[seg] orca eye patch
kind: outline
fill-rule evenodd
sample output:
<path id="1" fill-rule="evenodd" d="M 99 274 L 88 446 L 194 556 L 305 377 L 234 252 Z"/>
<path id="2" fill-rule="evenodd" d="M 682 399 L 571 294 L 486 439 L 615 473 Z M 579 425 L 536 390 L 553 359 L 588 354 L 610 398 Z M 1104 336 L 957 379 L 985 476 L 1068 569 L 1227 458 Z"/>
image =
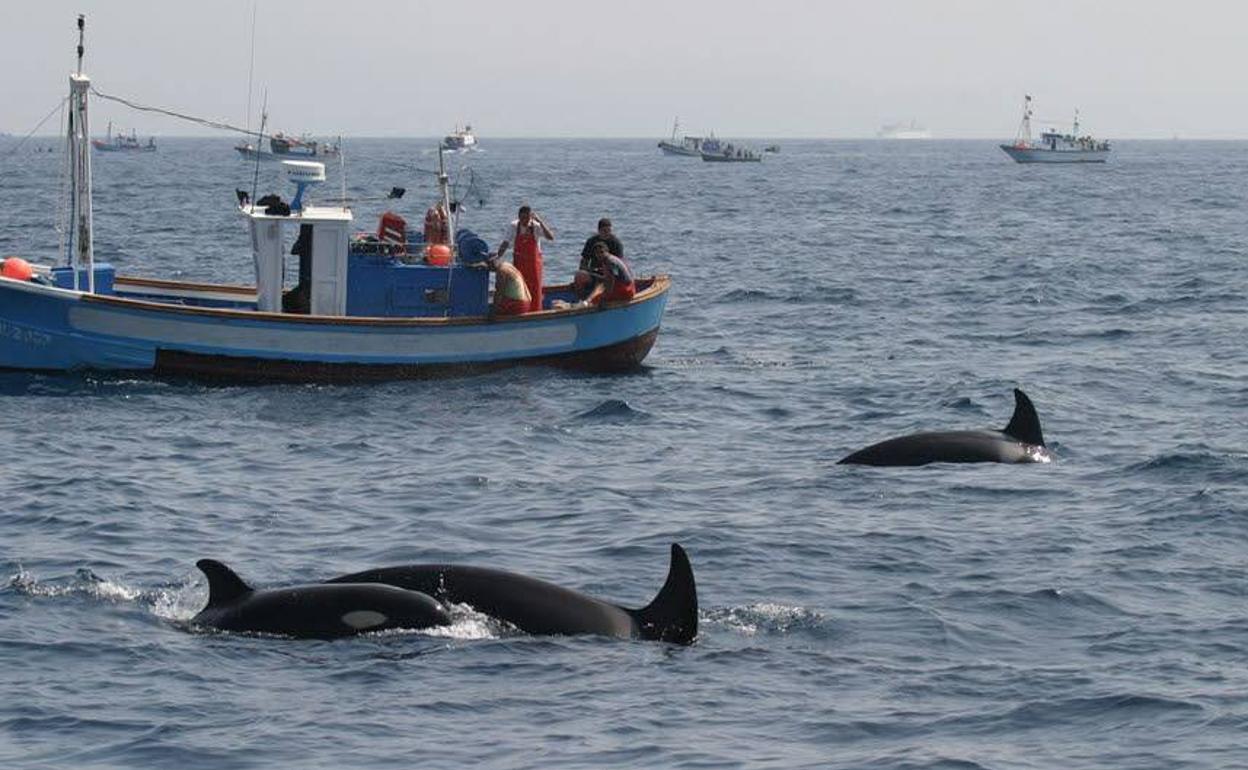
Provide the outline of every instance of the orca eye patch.
<path id="1" fill-rule="evenodd" d="M 367 610 L 350 611 L 343 615 L 341 619 L 343 623 L 357 630 L 362 630 L 382 625 L 388 620 L 387 616 L 378 612 Z"/>

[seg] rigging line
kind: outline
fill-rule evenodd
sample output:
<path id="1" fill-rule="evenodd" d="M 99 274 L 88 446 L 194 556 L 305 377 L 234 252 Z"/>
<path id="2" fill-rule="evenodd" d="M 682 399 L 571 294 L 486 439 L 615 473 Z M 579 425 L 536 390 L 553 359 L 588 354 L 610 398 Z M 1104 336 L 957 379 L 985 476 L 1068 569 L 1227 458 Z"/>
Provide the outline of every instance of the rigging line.
<path id="1" fill-rule="evenodd" d="M 69 97 L 63 97 L 57 105 L 24 137 L 12 148 L 4 154 L 6 158 L 13 155 L 54 115 L 63 108 Z"/>
<path id="2" fill-rule="evenodd" d="M 90 91 L 99 98 L 119 103 L 138 111 L 151 112 L 191 122 L 211 128 L 239 133 L 249 136 L 253 135 L 252 131 L 223 122 L 205 119 L 157 107 L 142 105 L 127 99 L 102 92 L 92 86 Z M 270 137 L 263 135 L 266 139 Z"/>
<path id="3" fill-rule="evenodd" d="M 250 126 L 250 119 L 252 107 L 253 89 L 253 82 L 255 51 L 255 36 L 257 13 L 257 0 L 253 0 L 253 13 L 251 33 L 251 42 L 248 85 L 247 111 L 246 122 L 248 129 Z"/>

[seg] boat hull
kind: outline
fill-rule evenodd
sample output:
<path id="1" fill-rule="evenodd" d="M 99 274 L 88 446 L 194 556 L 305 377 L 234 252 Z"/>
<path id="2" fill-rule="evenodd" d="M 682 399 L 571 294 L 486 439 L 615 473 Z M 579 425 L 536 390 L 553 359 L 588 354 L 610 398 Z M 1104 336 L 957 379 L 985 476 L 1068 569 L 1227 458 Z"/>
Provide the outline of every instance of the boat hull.
<path id="1" fill-rule="evenodd" d="M 733 162 L 761 162 L 761 157 L 757 156 L 747 157 L 727 156 L 719 154 L 711 154 L 703 153 L 701 156 L 703 161 L 710 162 L 722 162 L 726 163 Z"/>
<path id="2" fill-rule="evenodd" d="M 276 160 L 303 160 L 322 161 L 328 158 L 337 158 L 340 154 L 336 152 L 310 153 L 301 152 L 281 153 L 275 153 L 246 146 L 237 146 L 233 148 L 243 157 L 247 159 Z"/>
<path id="3" fill-rule="evenodd" d="M 114 144 L 110 144 L 97 140 L 93 140 L 92 145 L 95 150 L 101 152 L 113 152 L 134 153 L 155 152 L 157 148 L 153 145 L 127 146 L 119 146 Z"/>
<path id="4" fill-rule="evenodd" d="M 1019 147 L 1004 144 L 999 147 L 1017 163 L 1105 163 L 1108 159 L 1110 150 L 1054 150 L 1041 148 Z"/>
<path id="5" fill-rule="evenodd" d="M 94 295 L 0 278 L 0 368 L 54 371 L 86 370 L 147 373 L 222 381 L 272 381 L 351 382 L 430 377 L 495 369 L 520 364 L 542 364 L 596 371 L 624 371 L 638 366 L 654 344 L 666 304 L 669 279 L 660 275 L 631 301 L 598 308 L 550 310 L 510 318 L 356 318 L 280 314 L 228 308 L 192 307 L 125 298 Z"/>
<path id="6" fill-rule="evenodd" d="M 699 150 L 671 143 L 662 140 L 658 145 L 664 155 L 688 157 L 697 157 L 701 154 Z"/>

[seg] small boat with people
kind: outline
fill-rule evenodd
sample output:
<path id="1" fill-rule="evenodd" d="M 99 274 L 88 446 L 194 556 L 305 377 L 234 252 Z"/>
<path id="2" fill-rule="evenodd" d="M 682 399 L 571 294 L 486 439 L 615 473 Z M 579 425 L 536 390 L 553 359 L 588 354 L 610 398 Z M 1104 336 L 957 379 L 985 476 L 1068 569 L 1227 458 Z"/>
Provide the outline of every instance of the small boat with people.
<path id="1" fill-rule="evenodd" d="M 444 137 L 441 146 L 444 150 L 461 152 L 476 149 L 478 144 L 476 137 L 470 124 L 465 124 L 461 129 L 458 125 L 451 134 Z"/>
<path id="2" fill-rule="evenodd" d="M 674 123 L 670 139 L 659 140 L 658 145 L 664 155 L 697 157 L 701 154 L 701 150 L 704 139 L 701 137 L 686 135 L 681 136 L 679 132 L 679 119 L 677 118 Z"/>
<path id="3" fill-rule="evenodd" d="M 759 162 L 763 159 L 760 154 L 749 148 L 736 145 L 730 142 L 724 142 L 711 138 L 703 142 L 700 154 L 703 161 L 710 162 Z"/>
<path id="4" fill-rule="evenodd" d="M 91 79 L 82 74 L 83 19 L 79 17 L 78 68 L 70 77 L 68 129 L 69 203 L 64 207 L 65 265 L 33 264 L 15 255 L 0 262 L 0 368 L 59 372 L 88 371 L 136 373 L 232 382 L 269 381 L 358 382 L 471 372 L 524 364 L 541 364 L 590 371 L 622 371 L 638 367 L 656 341 L 671 285 L 667 275 L 634 278 L 632 297 L 593 304 L 580 300 L 571 284 L 545 286 L 543 305 L 511 316 L 494 312 L 489 277 L 500 266 L 486 242 L 458 223 L 444 164 L 438 170 L 441 211 L 450 213 L 432 244 L 394 212 L 383 213 L 376 234 L 354 235 L 354 213 L 345 205 L 312 205 L 309 192 L 326 179 L 322 162 L 286 159 L 282 164 L 296 190 L 289 202 L 274 194 L 257 199 L 239 190 L 237 212 L 250 232 L 251 253 L 239 261 L 253 268 L 251 284 L 209 284 L 117 274 L 113 265 L 94 260 L 93 220 L 103 212 L 93 206 L 87 123 Z M 286 274 L 298 280 L 288 288 Z"/>
<path id="5" fill-rule="evenodd" d="M 297 138 L 279 132 L 267 137 L 269 150 L 259 149 L 256 143 L 244 142 L 235 146 L 236 151 L 245 158 L 269 160 L 311 160 L 338 157 L 340 153 L 340 142 L 331 143 L 318 141 L 305 134 Z"/>
<path id="6" fill-rule="evenodd" d="M 1032 114 L 1032 96 L 1026 95 L 1021 123 L 1014 142 L 1000 145 L 1001 149 L 1018 163 L 1105 163 L 1111 151 L 1109 141 L 1095 139 L 1089 135 L 1080 135 L 1079 114 L 1076 108 L 1071 133 L 1065 133 L 1052 129 L 1042 132 L 1039 141 L 1033 141 L 1031 127 Z"/>
<path id="7" fill-rule="evenodd" d="M 149 137 L 146 143 L 140 142 L 134 129 L 128 136 L 122 131 L 114 135 L 112 131 L 112 124 L 110 120 L 105 139 L 91 139 L 91 144 L 97 151 L 106 152 L 154 152 L 157 148 L 153 137 Z"/>

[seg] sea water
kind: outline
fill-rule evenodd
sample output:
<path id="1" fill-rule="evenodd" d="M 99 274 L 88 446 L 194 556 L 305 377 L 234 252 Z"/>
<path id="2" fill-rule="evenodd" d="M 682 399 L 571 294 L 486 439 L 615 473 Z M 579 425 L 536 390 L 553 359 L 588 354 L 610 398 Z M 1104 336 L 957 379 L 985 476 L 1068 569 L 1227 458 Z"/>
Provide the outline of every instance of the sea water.
<path id="1" fill-rule="evenodd" d="M 482 136 L 482 151 L 449 157 L 464 224 L 496 244 L 519 204 L 530 203 L 558 235 L 545 249 L 547 281 L 568 280 L 599 216 L 610 216 L 636 273 L 672 275 L 671 300 L 657 344 L 640 372 L 606 377 L 527 367 L 475 377 L 361 386 L 286 385 L 234 387 L 87 375 L 0 373 L 0 767 L 437 768 L 1227 768 L 1248 766 L 1248 352 L 1248 143 L 1119 142 L 1103 167 L 1017 166 L 988 141 L 789 141 L 759 164 L 712 164 L 660 155 L 654 141 L 495 140 Z M 258 587 L 296 584 L 381 565 L 445 560 L 514 570 L 637 608 L 663 584 L 670 542 L 687 548 L 698 581 L 700 636 L 692 647 L 601 638 L 529 637 L 471 612 L 449 629 L 319 642 L 197 632 L 186 624 L 207 598 L 195 559 L 220 558 Z M 276 168 L 238 159 L 228 138 L 159 140 L 156 154 L 94 156 L 96 254 L 123 274 L 248 284 L 249 241 L 233 190 L 290 193 Z M 869 443 L 916 430 L 1004 427 L 1018 386 L 1033 398 L 1056 462 L 1046 465 L 942 465 L 899 469 L 838 466 L 837 459 Z M 353 197 L 357 229 L 371 231 L 388 208 L 418 227 L 435 196 L 433 140 L 352 140 L 313 197 Z M 56 262 L 60 157 L 24 150 L 2 158 L 0 253 Z M 408 188 L 403 200 L 379 201 L 394 185 Z"/>

